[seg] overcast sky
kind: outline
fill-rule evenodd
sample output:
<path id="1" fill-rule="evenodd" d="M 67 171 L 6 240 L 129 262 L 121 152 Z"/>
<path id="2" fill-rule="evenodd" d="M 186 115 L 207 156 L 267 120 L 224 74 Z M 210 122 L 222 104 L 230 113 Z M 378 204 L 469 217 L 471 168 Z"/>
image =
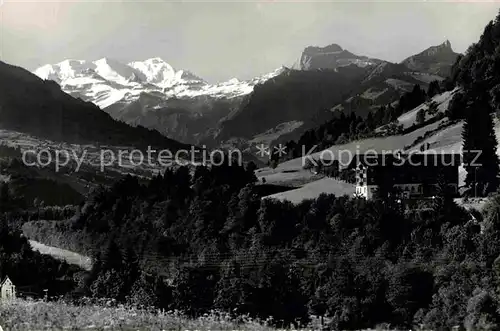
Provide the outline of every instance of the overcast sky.
<path id="1" fill-rule="evenodd" d="M 0 48 L 2 60 L 32 70 L 46 63 L 56 63 L 68 58 L 90 60 L 108 57 L 127 62 L 155 57 L 161 57 L 177 69 L 187 69 L 211 82 L 226 80 L 234 77 L 246 79 L 269 72 L 282 65 L 291 65 L 299 58 L 303 48 L 310 45 L 321 46 L 336 43 L 356 54 L 365 55 L 392 61 L 401 61 L 406 57 L 449 39 L 455 51 L 464 52 L 471 43 L 477 41 L 485 25 L 496 16 L 500 3 L 495 1 L 479 3 L 456 3 L 381 1 L 345 2 L 319 2 L 295 1 L 282 2 L 274 0 L 234 2 L 106 1 L 68 1 L 4 0 L 0 10 Z"/>

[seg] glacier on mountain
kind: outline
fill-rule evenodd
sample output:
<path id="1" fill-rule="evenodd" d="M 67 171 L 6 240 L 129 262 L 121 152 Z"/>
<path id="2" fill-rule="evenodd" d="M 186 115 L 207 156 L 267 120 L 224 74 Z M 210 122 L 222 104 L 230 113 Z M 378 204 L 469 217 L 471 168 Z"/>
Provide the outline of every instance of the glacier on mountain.
<path id="1" fill-rule="evenodd" d="M 65 60 L 56 64 L 43 66 L 33 71 L 36 75 L 45 80 L 52 80 L 58 83 L 64 91 L 74 96 L 94 103 L 103 109 L 119 102 L 131 102 L 138 99 L 142 93 L 161 93 L 166 99 L 173 98 L 189 98 L 201 96 L 207 96 L 215 98 L 233 98 L 251 93 L 255 85 L 262 83 L 278 75 L 287 70 L 285 66 L 265 75 L 246 81 L 240 81 L 234 78 L 226 82 L 215 84 L 210 84 L 194 74 L 185 70 L 176 70 L 169 64 L 160 58 L 156 57 L 143 61 L 137 61 L 125 64 L 107 57 L 96 61 L 74 60 Z"/>

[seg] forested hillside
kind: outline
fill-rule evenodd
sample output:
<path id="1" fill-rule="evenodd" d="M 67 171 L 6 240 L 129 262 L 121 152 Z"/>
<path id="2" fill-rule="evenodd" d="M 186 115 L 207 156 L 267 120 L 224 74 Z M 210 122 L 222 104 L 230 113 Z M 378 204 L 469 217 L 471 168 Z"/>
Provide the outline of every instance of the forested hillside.
<path id="1" fill-rule="evenodd" d="M 16 224 L 18 220 L 19 211 L 17 201 L 11 198 L 9 193 L 8 188 L 5 184 L 0 183 L 0 277 L 2 280 L 7 276 L 12 280 L 16 287 L 18 295 L 22 297 L 41 297 L 45 294 L 44 290 L 47 290 L 47 294 L 51 296 L 56 296 L 68 294 L 75 289 L 77 280 L 82 276 L 81 269 L 67 264 L 33 251 L 28 241 L 17 228 Z"/>
<path id="2" fill-rule="evenodd" d="M 385 199 L 373 201 L 323 195 L 316 200 L 295 205 L 271 200 L 261 201 L 253 184 L 253 176 L 241 168 L 216 167 L 211 169 L 199 168 L 192 176 L 183 168 L 152 180 L 145 187 L 129 176 L 108 190 L 97 190 L 69 221 L 26 223 L 24 231 L 32 239 L 85 253 L 93 252 L 96 262 L 80 293 L 91 296 L 115 298 L 120 301 L 182 310 L 196 316 L 215 308 L 263 318 L 272 316 L 278 326 L 296 321 L 306 322 L 311 314 L 332 317 L 330 328 L 357 329 L 387 323 L 401 327 L 423 324 L 430 328 L 450 328 L 455 325 L 497 325 L 498 317 L 495 309 L 497 293 L 496 259 L 500 254 L 500 246 L 493 244 L 500 235 L 500 220 L 496 211 L 500 203 L 498 199 L 492 201 L 482 225 L 475 222 L 468 212 L 457 206 L 444 190 L 437 200 L 406 212 L 397 204 Z"/>

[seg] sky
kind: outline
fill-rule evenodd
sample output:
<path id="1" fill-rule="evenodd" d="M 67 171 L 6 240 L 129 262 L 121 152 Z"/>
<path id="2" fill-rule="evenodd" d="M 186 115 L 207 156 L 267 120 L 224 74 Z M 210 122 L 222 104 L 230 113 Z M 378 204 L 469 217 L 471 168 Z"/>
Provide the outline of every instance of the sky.
<path id="1" fill-rule="evenodd" d="M 423 1 L 290 1 L 270 0 L 233 2 L 225 1 L 112 1 L 83 1 L 3 0 L 0 10 L 0 60 L 32 70 L 49 63 L 57 63 L 67 59 L 95 60 L 105 57 L 128 62 L 160 57 L 177 69 L 188 70 L 210 82 L 224 81 L 232 78 L 247 79 L 270 72 L 282 65 L 291 66 L 299 59 L 303 49 L 308 46 L 324 46 L 335 43 L 354 53 L 396 62 L 448 39 L 456 52 L 464 52 L 470 44 L 478 40 L 486 24 L 496 16 L 500 7 L 500 1 L 478 2 L 459 1 L 449 2 Z"/>

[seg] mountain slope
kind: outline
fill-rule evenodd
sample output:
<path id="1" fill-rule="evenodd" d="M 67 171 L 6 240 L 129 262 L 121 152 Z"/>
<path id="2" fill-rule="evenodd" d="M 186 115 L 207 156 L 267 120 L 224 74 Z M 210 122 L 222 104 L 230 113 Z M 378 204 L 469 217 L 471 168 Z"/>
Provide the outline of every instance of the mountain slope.
<path id="1" fill-rule="evenodd" d="M 313 122 L 320 123 L 331 116 L 330 107 L 342 101 L 345 96 L 349 94 L 353 87 L 360 83 L 365 74 L 365 70 L 354 65 L 343 67 L 334 70 L 316 70 L 304 71 L 292 70 L 275 78 L 255 87 L 254 91 L 242 107 L 223 123 L 218 139 L 223 141 L 235 137 L 251 138 L 258 134 L 263 133 L 283 123 L 293 121 Z"/>
<path id="2" fill-rule="evenodd" d="M 461 55 L 451 66 L 450 86 L 457 85 L 454 89 L 435 96 L 429 101 L 404 114 L 398 118 L 398 123 L 410 131 L 403 135 L 380 137 L 360 140 L 341 145 L 335 145 L 323 151 L 316 151 L 311 156 L 317 158 L 322 154 L 336 157 L 345 156 L 349 150 L 352 156 L 355 152 L 378 151 L 398 151 L 432 153 L 461 153 L 463 146 L 462 135 L 463 115 L 460 111 L 460 105 L 465 104 L 473 99 L 476 94 L 486 92 L 490 94 L 493 106 L 497 108 L 500 103 L 500 60 L 498 50 L 500 46 L 500 14 L 495 21 L 490 22 L 486 27 L 478 43 L 472 45 L 463 57 Z M 321 181 L 315 181 L 305 187 L 270 197 L 296 201 L 300 201 L 304 198 L 316 197 L 325 191 L 341 190 L 340 194 L 349 193 L 352 189 L 344 189 L 339 185 L 325 187 Z M 297 158 L 281 164 L 275 169 L 268 169 L 262 170 L 258 173 L 259 177 L 271 177 L 276 178 L 283 177 L 291 172 L 295 173 L 295 178 L 301 176 L 310 177 L 309 172 L 303 169 L 303 158 Z M 417 64 L 443 63 L 435 60 L 441 55 L 446 54 L 450 55 L 451 46 L 449 42 L 419 54 L 405 64 L 411 66 Z M 432 122 L 422 127 L 415 126 L 415 130 L 410 130 L 417 122 L 417 113 L 421 110 L 429 109 L 429 102 L 435 102 L 437 111 L 434 116 L 444 113 L 448 115 L 454 115 L 456 121 L 450 122 L 445 118 L 436 122 Z M 494 127 L 496 139 L 500 142 L 500 121 L 495 118 Z M 459 167 L 459 183 L 463 185 L 466 173 L 464 167 Z M 456 102 L 452 102 L 453 96 L 459 93 L 463 96 Z M 432 68 L 419 66 L 419 70 Z M 500 156 L 500 150 L 497 150 L 497 156 Z M 425 120 L 429 118 L 426 113 Z"/>
<path id="3" fill-rule="evenodd" d="M 478 92 L 490 91 L 494 107 L 498 108 L 500 104 L 500 43 L 500 14 L 498 14 L 495 20 L 490 22 L 485 28 L 478 42 L 470 46 L 466 53 L 455 64 L 452 69 L 451 77 L 454 83 L 458 84 L 465 88 L 466 94 L 472 95 Z"/>
<path id="4" fill-rule="evenodd" d="M 418 54 L 409 57 L 401 62 L 412 70 L 438 75 L 446 78 L 450 73 L 451 67 L 455 62 L 459 54 L 454 52 L 449 41 L 447 39 L 445 42 L 439 45 L 431 47 Z"/>
<path id="5" fill-rule="evenodd" d="M 183 147 L 184 145 L 163 136 L 157 132 L 140 127 L 135 128 L 114 120 L 107 114 L 91 103 L 74 98 L 62 91 L 56 82 L 43 80 L 28 71 L 21 68 L 0 62 L 0 128 L 14 130 L 49 139 L 74 143 L 94 143 L 143 147 L 150 145 L 176 149 Z"/>
<path id="6" fill-rule="evenodd" d="M 218 132 L 221 121 L 232 112 L 236 111 L 245 98 L 244 96 L 227 99 L 223 98 L 208 98 L 203 96 L 190 98 L 184 98 L 180 99 L 176 98 L 167 99 L 161 95 L 149 93 L 142 93 L 137 100 L 130 102 L 120 101 L 106 108 L 105 111 L 115 118 L 122 120 L 131 125 L 139 125 L 150 128 L 154 128 L 163 134 L 183 142 L 195 144 L 203 144 L 211 146 L 218 146 L 215 137 Z"/>
<path id="7" fill-rule="evenodd" d="M 334 116 L 334 112 L 341 111 L 348 113 L 353 112 L 364 117 L 369 112 L 398 100 L 403 93 L 411 91 L 415 85 L 421 85 L 422 89 L 427 89 L 428 83 L 436 78 L 435 75 L 419 72 L 414 72 L 405 65 L 355 55 L 335 44 L 324 47 L 308 47 L 304 49 L 299 62 L 295 67 L 299 69 L 284 73 L 256 87 L 242 106 L 223 123 L 217 138 L 220 142 L 238 138 L 253 141 L 270 139 L 256 139 L 271 131 L 275 143 L 298 139 L 307 129 L 318 126 Z M 286 130 L 279 129 L 286 126 Z"/>
<path id="8" fill-rule="evenodd" d="M 334 145 L 325 149 L 316 148 L 311 151 L 310 157 L 317 160 L 324 158 L 326 163 L 332 157 L 340 162 L 341 167 L 349 164 L 353 155 L 357 153 L 370 152 L 388 153 L 400 151 L 419 152 L 424 144 L 427 148 L 426 152 L 438 151 L 460 153 L 462 141 L 461 134 L 461 122 L 448 125 L 445 118 L 400 135 L 392 135 L 358 140 L 343 144 Z M 333 193 L 337 195 L 351 195 L 355 192 L 353 184 L 327 178 L 319 179 L 311 175 L 311 171 L 304 168 L 306 158 L 299 157 L 279 164 L 276 169 L 265 168 L 256 173 L 260 180 L 265 177 L 267 183 L 277 182 L 281 185 L 288 185 L 287 181 L 299 182 L 299 178 L 303 179 L 301 187 L 288 191 L 269 196 L 271 198 L 286 200 L 297 203 L 305 199 L 316 198 L 322 193 Z M 436 103 L 438 111 L 434 116 L 445 111 L 453 95 L 460 90 L 456 89 L 435 96 L 431 101 Z M 414 121 L 414 115 L 419 109 L 426 108 L 428 104 L 424 103 L 398 118 L 398 123 L 410 128 Z M 500 134 L 500 123 L 497 122 L 496 128 L 497 138 Z M 460 177 L 463 181 L 463 169 L 460 169 Z"/>

